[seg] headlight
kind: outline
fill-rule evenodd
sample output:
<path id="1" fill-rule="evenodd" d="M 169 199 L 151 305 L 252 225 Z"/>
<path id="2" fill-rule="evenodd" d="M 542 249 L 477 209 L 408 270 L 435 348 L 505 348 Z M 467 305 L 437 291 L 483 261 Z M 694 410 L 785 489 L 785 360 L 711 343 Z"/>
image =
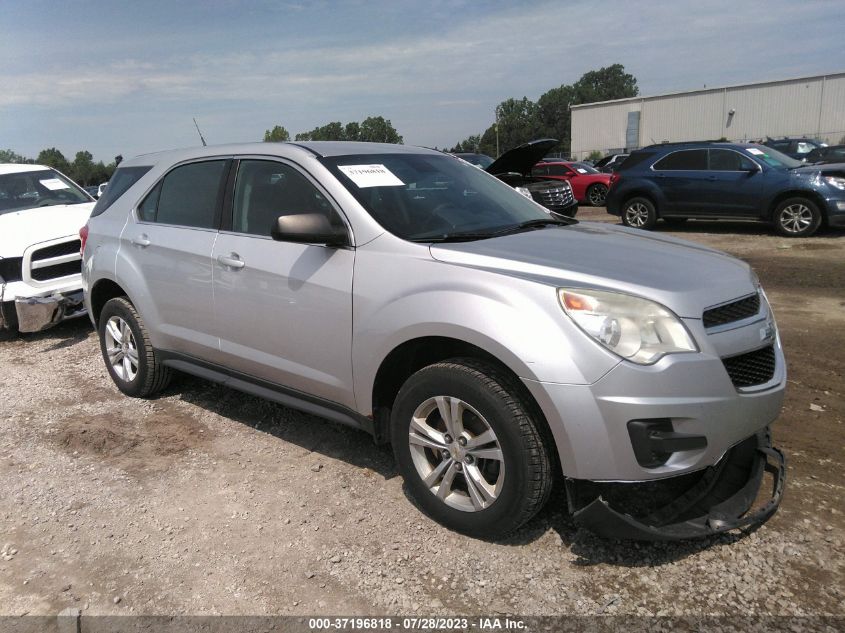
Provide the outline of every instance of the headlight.
<path id="1" fill-rule="evenodd" d="M 533 199 L 530 192 L 527 188 L 518 186 L 514 188 L 516 191 L 525 197 L 529 199 Z"/>
<path id="2" fill-rule="evenodd" d="M 824 180 L 828 184 L 841 190 L 845 190 L 845 178 L 840 176 L 824 176 Z"/>
<path id="3" fill-rule="evenodd" d="M 564 310 L 583 331 L 614 353 L 637 364 L 652 364 L 667 354 L 699 351 L 681 320 L 666 308 L 652 301 L 624 294 L 604 291 L 560 288 L 558 292 L 560 302 Z"/>

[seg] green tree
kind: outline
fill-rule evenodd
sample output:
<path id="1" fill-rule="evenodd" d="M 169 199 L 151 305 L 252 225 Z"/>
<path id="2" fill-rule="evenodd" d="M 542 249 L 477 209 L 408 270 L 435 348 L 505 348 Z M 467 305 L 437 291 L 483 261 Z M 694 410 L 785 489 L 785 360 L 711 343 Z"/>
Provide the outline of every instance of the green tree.
<path id="1" fill-rule="evenodd" d="M 39 152 L 36 162 L 39 164 L 46 165 L 66 174 L 70 171 L 70 164 L 61 152 L 55 148 L 49 148 Z"/>
<path id="2" fill-rule="evenodd" d="M 359 140 L 363 141 L 400 144 L 403 143 L 403 138 L 393 126 L 390 120 L 387 120 L 380 116 L 369 117 L 360 123 L 360 133 Z"/>
<path id="3" fill-rule="evenodd" d="M 613 64 L 613 65 L 585 73 L 572 87 L 574 92 L 574 104 L 592 103 L 638 96 L 638 89 L 636 79 L 633 75 L 626 73 L 622 64 Z"/>
<path id="4" fill-rule="evenodd" d="M 497 113 L 499 144 L 499 150 L 500 154 L 536 138 L 540 130 L 537 105 L 526 97 L 519 100 L 511 98 L 504 101 L 497 106 Z"/>
<path id="5" fill-rule="evenodd" d="M 33 163 L 32 159 L 26 158 L 10 149 L 6 149 L 4 150 L 0 150 L 0 163 Z"/>
<path id="6" fill-rule="evenodd" d="M 74 181 L 83 186 L 87 186 L 93 184 L 93 176 L 94 166 L 93 157 L 91 153 L 87 151 L 80 151 L 76 153 L 73 163 L 70 166 L 70 173 L 68 174 Z"/>
<path id="7" fill-rule="evenodd" d="M 282 126 L 276 125 L 270 130 L 266 130 L 264 136 L 264 142 L 284 142 L 290 140 L 290 135 L 286 129 Z"/>
<path id="8" fill-rule="evenodd" d="M 574 98 L 574 91 L 571 85 L 562 85 L 548 91 L 541 96 L 537 103 L 538 137 L 555 138 L 561 141 L 561 147 L 568 149 L 570 145 L 571 127 L 571 117 L 569 108 Z"/>
<path id="9" fill-rule="evenodd" d="M 345 140 L 352 141 L 356 141 L 360 140 L 361 134 L 361 125 L 357 122 L 349 122 L 345 127 L 344 132 Z"/>

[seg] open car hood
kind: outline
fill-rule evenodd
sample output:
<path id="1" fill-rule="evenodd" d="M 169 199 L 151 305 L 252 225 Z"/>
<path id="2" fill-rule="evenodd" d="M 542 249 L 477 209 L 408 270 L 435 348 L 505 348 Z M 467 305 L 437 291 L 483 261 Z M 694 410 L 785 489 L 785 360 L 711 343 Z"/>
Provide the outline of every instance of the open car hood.
<path id="1" fill-rule="evenodd" d="M 506 152 L 487 167 L 486 171 L 494 175 L 511 172 L 526 174 L 530 173 L 532 167 L 554 147 L 560 143 L 557 139 L 538 139 L 524 144 Z"/>

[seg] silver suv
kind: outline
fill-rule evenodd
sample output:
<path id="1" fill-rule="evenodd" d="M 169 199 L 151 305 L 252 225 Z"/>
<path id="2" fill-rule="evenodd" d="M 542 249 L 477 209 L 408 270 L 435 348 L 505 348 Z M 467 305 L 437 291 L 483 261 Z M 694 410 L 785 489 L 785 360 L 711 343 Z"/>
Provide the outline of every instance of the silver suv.
<path id="1" fill-rule="evenodd" d="M 783 488 L 783 457 L 769 444 L 768 427 L 780 413 L 787 373 L 772 313 L 755 275 L 745 263 L 714 250 L 629 229 L 558 218 L 492 176 L 455 157 L 420 148 L 379 144 L 310 142 L 243 144 L 158 153 L 122 162 L 83 230 L 85 302 L 99 335 L 106 366 L 118 388 L 129 396 L 149 397 L 164 388 L 176 369 L 367 431 L 379 442 L 390 442 L 410 495 L 427 514 L 450 528 L 478 537 L 499 538 L 523 524 L 543 507 L 555 482 L 564 484 L 575 521 L 601 535 L 648 539 L 689 538 L 761 522 L 776 510 Z M 750 507 L 767 471 L 774 484 L 766 504 Z"/>

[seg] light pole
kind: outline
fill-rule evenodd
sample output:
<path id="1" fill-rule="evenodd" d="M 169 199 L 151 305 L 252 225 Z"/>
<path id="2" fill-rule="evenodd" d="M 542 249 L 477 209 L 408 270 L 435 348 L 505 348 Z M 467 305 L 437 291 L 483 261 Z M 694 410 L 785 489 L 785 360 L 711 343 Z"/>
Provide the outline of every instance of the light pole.
<path id="1" fill-rule="evenodd" d="M 495 114 L 496 141 L 496 155 L 497 159 L 500 155 L 499 138 L 499 118 L 500 106 L 497 105 L 494 112 Z"/>

